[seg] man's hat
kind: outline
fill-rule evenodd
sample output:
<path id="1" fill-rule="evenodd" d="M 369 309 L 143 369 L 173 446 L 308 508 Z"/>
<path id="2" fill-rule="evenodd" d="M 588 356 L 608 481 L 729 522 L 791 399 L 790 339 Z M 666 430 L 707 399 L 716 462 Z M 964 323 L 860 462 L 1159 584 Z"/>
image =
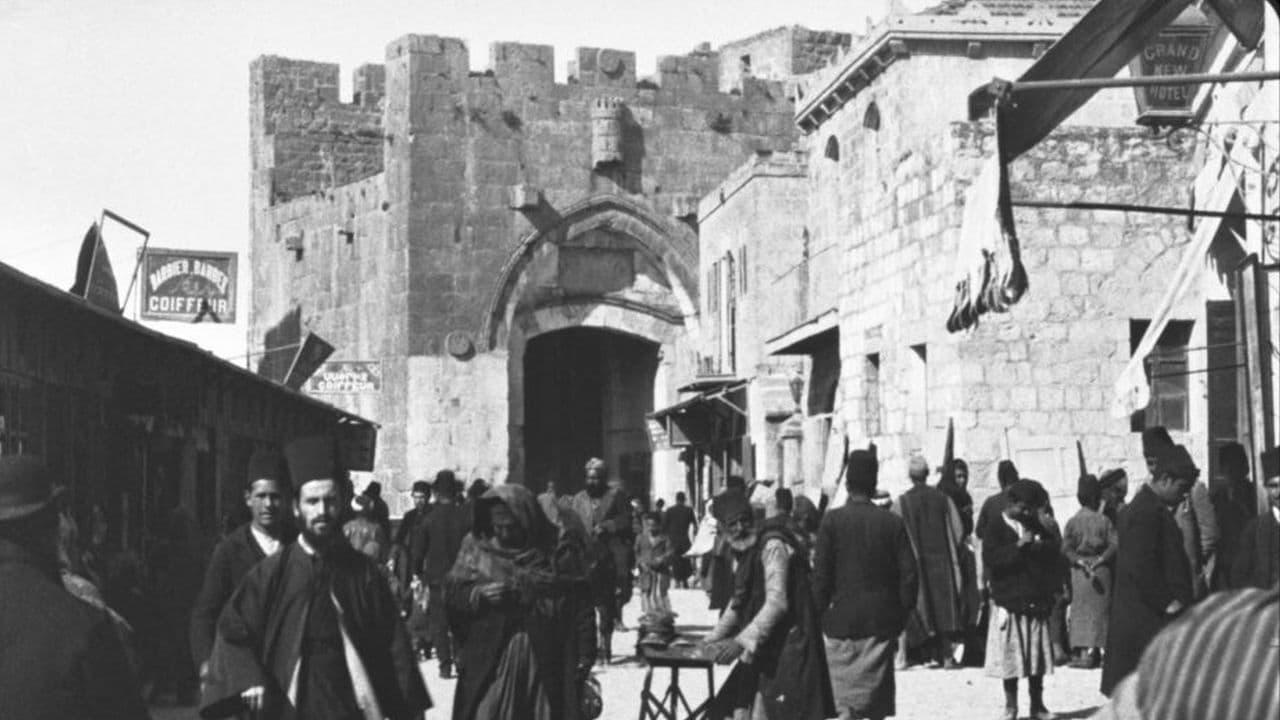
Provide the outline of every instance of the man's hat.
<path id="1" fill-rule="evenodd" d="M 0 521 L 16 520 L 36 513 L 53 503 L 62 490 L 54 488 L 49 473 L 42 460 L 33 456 L 0 456 Z"/>
<path id="2" fill-rule="evenodd" d="M 431 491 L 431 485 L 426 481 L 421 480 L 413 482 L 411 492 L 416 493 L 429 494 Z"/>
<path id="3" fill-rule="evenodd" d="M 1102 473 L 1099 478 L 1099 484 L 1101 489 L 1109 488 L 1117 484 L 1121 481 L 1127 479 L 1127 474 L 1125 470 L 1121 468 L 1113 468 Z"/>
<path id="4" fill-rule="evenodd" d="M 1174 443 L 1166 428 L 1162 426 L 1153 426 L 1142 431 L 1142 448 L 1144 457 L 1155 457 L 1159 455 L 1161 450 L 1174 446 Z"/>
<path id="5" fill-rule="evenodd" d="M 1001 488 L 1007 488 L 1019 479 L 1019 473 L 1013 462 L 1009 460 L 1002 460 L 998 462 L 997 471 L 998 483 Z"/>
<path id="6" fill-rule="evenodd" d="M 276 452 L 263 450 L 254 452 L 249 459 L 247 473 L 247 484 L 251 485 L 258 480 L 273 480 L 284 485 L 289 482 L 289 471 L 284 456 Z"/>
<path id="7" fill-rule="evenodd" d="M 295 485 L 299 489 L 308 482 L 318 480 L 338 480 L 340 476 L 336 453 L 336 446 L 329 436 L 310 436 L 293 441 L 286 446 L 285 451 L 289 471 Z"/>
<path id="8" fill-rule="evenodd" d="M 878 462 L 874 454 L 866 450 L 859 449 L 851 452 L 848 457 L 845 482 L 848 487 L 874 491 L 878 477 Z"/>
<path id="9" fill-rule="evenodd" d="M 1009 485 L 1004 492 L 1009 499 L 1024 503 L 1034 508 L 1040 508 L 1047 504 L 1050 496 L 1040 483 L 1032 479 L 1022 478 Z"/>
<path id="10" fill-rule="evenodd" d="M 753 510 L 748 499 L 744 493 L 732 490 L 721 493 L 713 499 L 713 516 L 722 524 L 727 524 L 734 519 L 742 515 L 753 516 Z"/>
<path id="11" fill-rule="evenodd" d="M 1199 470 L 1184 446 L 1180 445 L 1172 445 L 1162 449 L 1156 457 L 1156 464 L 1155 473 L 1156 477 L 1167 474 L 1180 479 L 1194 480 L 1199 475 Z"/>
<path id="12" fill-rule="evenodd" d="M 445 495 L 456 493 L 458 488 L 458 482 L 455 473 L 451 470 L 446 469 L 438 471 L 435 477 L 433 485 L 436 492 Z"/>

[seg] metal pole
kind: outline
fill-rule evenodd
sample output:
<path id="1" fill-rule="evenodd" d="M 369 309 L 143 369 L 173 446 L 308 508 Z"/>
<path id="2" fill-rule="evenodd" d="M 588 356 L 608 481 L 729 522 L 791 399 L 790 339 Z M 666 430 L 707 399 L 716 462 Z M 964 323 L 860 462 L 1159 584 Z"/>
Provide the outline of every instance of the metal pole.
<path id="1" fill-rule="evenodd" d="M 1118 78 L 1087 78 L 1035 81 L 1003 81 L 998 79 L 994 81 L 996 87 L 1006 86 L 1010 92 L 1075 89 L 1128 88 L 1137 87 L 1210 83 L 1225 83 L 1280 80 L 1280 71 L 1271 70 L 1231 73 L 1191 74 L 1179 74 Z"/>
<path id="2" fill-rule="evenodd" d="M 1280 215 L 1260 213 L 1216 211 L 1187 208 L 1180 208 L 1161 206 L 1080 201 L 1064 202 L 1029 200 L 1016 200 L 1009 203 L 1015 207 L 1111 211 L 1134 212 L 1156 214 L 1252 220 L 1259 221 L 1280 222 Z"/>

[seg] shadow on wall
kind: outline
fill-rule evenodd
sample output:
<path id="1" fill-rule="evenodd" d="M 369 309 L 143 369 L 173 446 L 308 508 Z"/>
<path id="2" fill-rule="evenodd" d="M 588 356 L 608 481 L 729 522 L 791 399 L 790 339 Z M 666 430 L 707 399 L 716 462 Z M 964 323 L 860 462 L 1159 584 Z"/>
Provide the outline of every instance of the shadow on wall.
<path id="1" fill-rule="evenodd" d="M 276 324 L 266 331 L 263 342 L 263 353 L 259 361 L 257 373 L 277 382 L 283 382 L 301 340 L 301 308 L 296 306 Z"/>

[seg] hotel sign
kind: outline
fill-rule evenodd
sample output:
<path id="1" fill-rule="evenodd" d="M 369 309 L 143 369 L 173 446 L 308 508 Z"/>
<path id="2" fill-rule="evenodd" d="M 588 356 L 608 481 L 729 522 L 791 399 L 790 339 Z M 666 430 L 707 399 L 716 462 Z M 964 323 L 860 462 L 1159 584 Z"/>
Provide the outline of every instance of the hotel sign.
<path id="1" fill-rule="evenodd" d="M 1130 73 L 1136 77 L 1154 77 L 1164 75 L 1198 74 L 1204 71 L 1211 28 L 1207 25 L 1182 25 L 1174 24 L 1163 30 L 1145 44 L 1141 53 L 1130 63 Z M 1143 125 L 1169 126 L 1184 124 L 1192 118 L 1192 104 L 1199 87 L 1198 83 L 1181 85 L 1159 85 L 1136 87 L 1135 91 L 1139 114 L 1136 123 Z"/>
<path id="2" fill-rule="evenodd" d="M 213 314 L 212 320 L 226 324 L 236 321 L 236 287 L 237 257 L 235 253 L 147 248 L 142 260 L 142 290 L 139 296 L 139 313 L 142 319 L 193 322 L 206 309 L 205 315 Z"/>

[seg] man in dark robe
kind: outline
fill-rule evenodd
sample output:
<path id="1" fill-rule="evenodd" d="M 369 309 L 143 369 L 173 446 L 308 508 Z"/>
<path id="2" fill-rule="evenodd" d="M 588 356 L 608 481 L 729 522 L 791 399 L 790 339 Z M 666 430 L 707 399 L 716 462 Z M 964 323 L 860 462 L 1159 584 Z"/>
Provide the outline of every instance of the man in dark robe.
<path id="1" fill-rule="evenodd" d="M 602 459 L 592 458 L 586 465 L 585 487 L 570 500 L 569 507 L 583 522 L 592 540 L 587 547 L 587 570 L 598 615 L 599 651 L 603 663 L 611 663 L 612 633 L 621 621 L 621 608 L 631 594 L 630 561 L 633 540 L 631 511 L 629 501 L 621 491 L 607 487 L 608 468 Z"/>
<path id="2" fill-rule="evenodd" d="M 682 492 L 677 492 L 674 505 L 664 511 L 662 517 L 662 531 L 669 539 L 675 554 L 672 566 L 672 574 L 677 587 L 686 587 L 692 568 L 690 561 L 684 555 L 690 548 L 692 543 L 691 532 L 697 523 L 692 508 L 688 506 L 686 494 Z"/>
<path id="3" fill-rule="evenodd" d="M 916 562 L 903 519 L 873 504 L 879 465 L 870 451 L 856 450 L 850 454 L 846 470 L 847 504 L 826 513 L 817 534 L 813 583 L 816 608 L 823 616 L 826 650 L 837 709 L 842 720 L 861 718 L 880 720 L 896 713 L 894 661 L 898 640 L 910 612 L 915 608 L 919 590 Z"/>
<path id="4" fill-rule="evenodd" d="M 1019 471 L 1011 460 L 1002 460 L 998 463 L 997 472 L 997 480 L 1000 491 L 988 497 L 984 502 L 975 521 L 974 534 L 979 541 L 983 540 L 987 526 L 994 523 L 1003 523 L 1002 517 L 1007 504 L 1005 492 L 1013 483 L 1020 479 Z"/>
<path id="5" fill-rule="evenodd" d="M 342 541 L 339 526 L 344 500 L 332 441 L 320 437 L 294 441 L 286 449 L 290 473 L 299 488 L 295 508 L 302 529 L 298 540 L 256 565 L 245 578 L 220 616 L 201 715 L 207 718 L 224 717 L 247 709 L 271 720 L 367 720 L 371 718 L 416 719 L 431 705 L 391 592 L 374 563 Z"/>
<path id="6" fill-rule="evenodd" d="M 1257 496 L 1253 483 L 1249 481 L 1250 465 L 1245 448 L 1240 443 L 1232 442 L 1219 447 L 1218 462 L 1221 473 L 1214 481 L 1210 490 L 1210 497 L 1220 534 L 1218 539 L 1217 554 L 1210 582 L 1213 591 L 1225 589 L 1230 586 L 1230 574 L 1236 558 L 1241 532 L 1245 525 L 1257 515 Z"/>
<path id="7" fill-rule="evenodd" d="M 835 711 L 818 610 L 812 596 L 807 548 L 780 516 L 764 521 L 758 531 L 754 512 L 745 494 L 726 493 L 716 502 L 716 511 L 733 552 L 739 555 L 733 597 L 714 630 L 706 638 L 702 653 L 723 665 L 739 660 L 713 699 L 706 717 L 710 720 L 819 720 L 833 716 Z"/>
<path id="8" fill-rule="evenodd" d="M 1280 449 L 1273 447 L 1262 456 L 1262 467 L 1268 501 L 1266 512 L 1251 518 L 1240 532 L 1239 543 L 1231 572 L 1231 586 L 1236 587 L 1276 588 L 1280 581 Z"/>
<path id="9" fill-rule="evenodd" d="M 1154 477 L 1139 490 L 1120 516 L 1114 585 L 1100 691 L 1109 696 L 1120 681 L 1136 667 L 1143 651 L 1154 636 L 1193 600 L 1191 571 L 1183 546 L 1182 535 L 1173 517 L 1173 511 L 1185 498 L 1198 471 L 1184 446 L 1175 445 L 1161 449 L 1153 469 Z"/>
<path id="10" fill-rule="evenodd" d="M 421 544 L 424 549 L 420 574 L 428 589 L 428 628 L 431 642 L 437 654 L 441 678 L 452 678 L 454 660 L 444 583 L 458 556 L 464 538 L 471 524 L 465 508 L 456 502 L 459 483 L 451 470 L 442 470 L 436 475 L 433 487 L 435 501 L 432 513 L 427 517 L 420 530 L 423 537 Z"/>
<path id="11" fill-rule="evenodd" d="M 937 666 L 955 667 L 951 644 L 965 628 L 959 548 L 963 535 L 963 527 L 958 510 L 945 493 L 926 484 L 929 468 L 923 457 L 915 456 L 909 462 L 909 473 L 913 487 L 900 497 L 893 510 L 904 519 L 919 567 L 920 591 L 915 612 L 908 624 L 906 632 L 906 645 L 908 649 L 926 646 Z"/>
<path id="12" fill-rule="evenodd" d="M 0 716 L 17 720 L 145 720 L 148 716 L 133 669 L 110 615 L 70 594 L 59 578 L 57 497 L 48 470 L 40 459 L 30 456 L 0 456 Z"/>
<path id="13" fill-rule="evenodd" d="M 425 551 L 425 534 L 423 526 L 432 509 L 430 502 L 431 486 L 425 480 L 414 481 L 411 490 L 412 508 L 404 514 L 393 538 L 393 552 L 397 554 L 402 567 L 397 568 L 397 574 L 401 582 L 410 589 L 408 617 L 406 622 L 419 660 L 426 660 L 431 654 L 430 632 L 426 608 L 427 587 L 421 576 L 423 559 Z"/>
<path id="14" fill-rule="evenodd" d="M 247 476 L 248 482 L 245 492 L 245 503 L 251 514 L 251 521 L 233 531 L 215 547 L 191 616 L 190 639 L 194 662 L 203 681 L 207 674 L 209 656 L 215 639 L 217 620 L 225 604 L 250 569 L 260 561 L 293 541 L 295 534 L 289 514 L 289 478 L 283 455 L 261 450 L 250 457 Z"/>

